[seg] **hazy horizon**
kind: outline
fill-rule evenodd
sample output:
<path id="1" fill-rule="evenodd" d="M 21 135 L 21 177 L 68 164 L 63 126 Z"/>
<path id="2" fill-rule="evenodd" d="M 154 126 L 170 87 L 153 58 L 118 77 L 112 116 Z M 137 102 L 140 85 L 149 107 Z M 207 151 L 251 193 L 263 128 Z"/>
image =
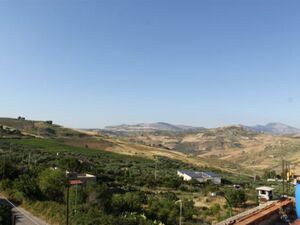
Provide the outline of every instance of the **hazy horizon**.
<path id="1" fill-rule="evenodd" d="M 139 1 L 135 0 L 121 1 L 66 1 L 0 1 L 0 35 L 1 109 L 0 114 L 4 117 L 24 116 L 31 119 L 52 120 L 56 123 L 75 128 L 102 128 L 107 125 L 130 124 L 161 121 L 176 124 L 210 127 L 238 124 L 252 125 L 279 122 L 300 128 L 299 82 L 300 32 L 297 28 L 300 17 L 297 9 L 300 5 L 299 1 L 240 1 L 236 0 L 224 1 L 219 0 L 187 1 Z"/>
<path id="2" fill-rule="evenodd" d="M 177 123 L 173 123 L 166 121 L 155 121 L 149 122 L 145 121 L 134 123 L 128 123 L 108 124 L 103 125 L 105 126 L 97 127 L 76 127 L 71 125 L 63 124 L 65 123 L 60 123 L 57 121 L 53 121 L 54 124 L 61 125 L 65 127 L 76 129 L 103 129 L 110 126 L 130 125 L 146 124 L 165 123 L 172 125 L 183 126 L 200 127 L 211 129 L 211 128 L 215 128 L 231 126 L 239 126 L 239 125 L 251 127 L 258 126 L 263 126 L 274 123 L 286 125 L 292 127 L 299 129 L 298 127 L 290 124 L 283 123 L 279 121 L 273 121 L 265 122 L 258 124 L 244 124 L 238 123 L 226 124 L 222 124 L 214 126 L 207 126 L 191 124 Z M 27 120 L 40 121 L 45 121 L 50 120 L 52 119 L 48 118 L 36 118 L 26 117 L 23 115 L 19 115 L 14 117 L 10 116 L 1 116 L 0 114 L 0 118 L 6 118 L 17 119 L 19 116 L 23 117 Z"/>

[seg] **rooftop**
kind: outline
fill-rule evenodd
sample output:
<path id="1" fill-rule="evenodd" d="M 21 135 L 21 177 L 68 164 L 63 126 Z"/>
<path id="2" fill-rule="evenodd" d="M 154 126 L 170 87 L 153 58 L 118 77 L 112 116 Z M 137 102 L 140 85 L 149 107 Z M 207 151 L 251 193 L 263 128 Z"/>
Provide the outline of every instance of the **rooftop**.
<path id="1" fill-rule="evenodd" d="M 262 186 L 255 189 L 257 190 L 260 191 L 258 190 L 269 191 L 273 191 L 274 189 L 274 188 L 266 186 Z"/>
<path id="2" fill-rule="evenodd" d="M 196 171 L 182 170 L 178 170 L 179 172 L 187 175 L 193 178 L 211 177 L 220 177 L 220 176 L 212 172 L 202 172 Z"/>
<path id="3" fill-rule="evenodd" d="M 97 176 L 90 174 L 78 174 L 77 177 L 80 178 L 85 177 L 94 178 Z"/>
<path id="4" fill-rule="evenodd" d="M 82 181 L 78 180 L 71 180 L 70 179 L 69 184 L 72 185 L 82 184 Z"/>

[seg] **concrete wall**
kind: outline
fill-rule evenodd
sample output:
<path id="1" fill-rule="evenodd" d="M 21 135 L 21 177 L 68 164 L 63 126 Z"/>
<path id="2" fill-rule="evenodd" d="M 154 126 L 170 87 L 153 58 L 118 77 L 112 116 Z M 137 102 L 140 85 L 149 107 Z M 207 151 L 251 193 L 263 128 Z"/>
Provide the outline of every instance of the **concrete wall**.
<path id="1" fill-rule="evenodd" d="M 188 181 L 192 180 L 192 177 L 189 176 L 180 172 L 181 171 L 177 171 L 177 175 L 183 178 L 184 181 Z"/>

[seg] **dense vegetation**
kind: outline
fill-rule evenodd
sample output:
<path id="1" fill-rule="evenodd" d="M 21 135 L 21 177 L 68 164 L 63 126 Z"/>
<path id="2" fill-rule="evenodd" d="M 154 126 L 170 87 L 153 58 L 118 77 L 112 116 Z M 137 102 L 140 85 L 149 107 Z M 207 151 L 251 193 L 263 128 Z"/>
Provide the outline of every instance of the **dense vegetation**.
<path id="1" fill-rule="evenodd" d="M 0 202 L 0 224 L 3 225 L 11 225 L 11 217 L 12 219 L 11 207 L 9 205 L 4 202 Z"/>
<path id="2" fill-rule="evenodd" d="M 158 157 L 154 160 L 131 156 L 122 155 L 86 148 L 74 147 L 67 145 L 56 139 L 40 139 L 36 138 L 16 139 L 6 139 L 0 139 L 0 174 L 1 180 L 0 187 L 11 199 L 38 214 L 54 224 L 63 224 L 66 218 L 66 193 L 69 188 L 70 196 L 70 220 L 72 224 L 106 224 L 134 224 L 178 224 L 179 218 L 179 207 L 176 203 L 179 199 L 183 201 L 183 219 L 186 224 L 204 224 L 210 216 L 219 215 L 219 220 L 223 218 L 215 211 L 222 211 L 221 206 L 217 205 L 200 210 L 194 206 L 193 198 L 181 197 L 182 192 L 195 192 L 207 195 L 212 191 L 216 191 L 221 188 L 212 184 L 201 186 L 195 182 L 186 183 L 176 175 L 176 169 L 199 169 L 176 160 L 172 160 L 162 157 Z M 65 170 L 81 173 L 80 172 L 96 174 L 98 183 L 85 186 L 75 186 L 69 187 L 66 176 Z M 225 183 L 230 184 L 239 180 L 228 174 L 222 173 Z M 239 205 L 239 196 L 232 194 L 235 204 Z M 157 175 L 155 180 L 155 168 L 157 168 Z M 204 170 L 209 168 L 200 168 Z M 222 171 L 214 171 L 219 173 Z"/>
<path id="3" fill-rule="evenodd" d="M 174 172 L 176 168 L 184 165 L 180 162 L 159 158 L 156 163 L 159 170 L 156 181 L 154 176 L 155 161 L 136 157 L 126 156 L 88 149 L 71 147 L 53 140 L 33 139 L 0 139 L 0 145 L 1 153 L 0 164 L 1 189 L 17 202 L 25 204 L 41 213 L 52 221 L 58 223 L 65 220 L 65 211 L 67 182 L 65 170 L 80 172 L 88 172 L 97 175 L 98 180 L 97 184 L 92 184 L 85 187 L 70 187 L 71 224 L 152 224 L 156 221 L 160 221 L 166 224 L 174 224 L 178 221 L 179 207 L 174 203 L 179 197 L 172 195 L 156 194 L 149 190 L 153 187 L 164 187 L 177 188 L 182 184 L 182 180 L 177 177 Z M 186 210 L 184 214 L 185 220 L 192 220 L 193 214 Z M 193 208 L 193 202 L 185 201 L 186 207 Z M 74 209 L 75 193 L 76 191 L 76 210 Z M 56 166 L 58 170 L 49 169 Z"/>

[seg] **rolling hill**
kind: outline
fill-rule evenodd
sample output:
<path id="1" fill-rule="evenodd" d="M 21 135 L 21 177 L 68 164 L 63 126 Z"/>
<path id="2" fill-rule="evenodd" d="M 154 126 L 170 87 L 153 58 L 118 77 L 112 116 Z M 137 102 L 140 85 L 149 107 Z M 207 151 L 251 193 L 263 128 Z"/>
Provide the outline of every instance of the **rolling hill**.
<path id="1" fill-rule="evenodd" d="M 239 168 L 248 169 L 255 173 L 259 173 L 264 170 L 270 168 L 280 170 L 280 164 L 283 157 L 288 160 L 293 164 L 295 169 L 300 171 L 300 139 L 295 135 L 286 135 L 288 133 L 286 129 L 279 129 L 266 132 L 259 129 L 252 129 L 241 125 L 236 126 L 230 126 L 211 129 L 207 129 L 179 132 L 140 132 L 129 135 L 120 135 L 118 138 L 125 140 L 131 143 L 135 143 L 181 153 L 194 160 L 204 160 L 209 164 L 213 163 L 219 167 L 234 169 Z M 275 126 L 271 124 L 272 128 L 281 128 L 287 126 Z M 284 135 L 280 135 L 282 132 Z"/>
<path id="2" fill-rule="evenodd" d="M 43 140 L 50 143 L 54 142 L 58 147 L 61 143 L 64 146 L 69 146 L 69 148 L 63 147 L 71 152 L 72 147 L 76 148 L 80 148 L 82 153 L 84 148 L 88 153 L 91 150 L 103 150 L 116 153 L 151 158 L 158 156 L 161 156 L 180 160 L 198 166 L 204 166 L 209 165 L 204 161 L 199 161 L 196 159 L 189 159 L 185 154 L 175 151 L 152 147 L 136 143 L 121 139 L 108 137 L 106 135 L 102 135 L 97 132 L 75 130 L 54 124 L 50 121 L 38 121 L 21 119 L 5 118 L 0 118 L 0 126 L 7 128 L 10 130 L 17 130 L 18 134 L 17 136 L 11 136 L 7 138 L 20 139 L 24 139 L 25 137 L 29 137 L 29 139 L 18 141 L 21 143 L 26 143 L 34 146 L 38 146 L 42 139 Z M 0 139 L 5 137 L 0 134 Z M 60 151 L 59 147 L 57 151 Z"/>
<path id="3" fill-rule="evenodd" d="M 22 120 L 7 118 L 0 118 L 0 138 L 28 139 L 24 142 L 35 145 L 38 144 L 40 139 L 47 139 L 56 143 L 71 147 L 67 150 L 72 152 L 72 147 L 81 149 L 81 152 L 101 150 L 122 154 L 152 158 L 156 156 L 162 156 L 174 159 L 177 159 L 195 166 L 209 166 L 231 172 L 241 172 L 249 174 L 258 174 L 267 169 L 276 169 L 280 170 L 280 164 L 283 157 L 294 165 L 295 169 L 300 168 L 300 139 L 295 136 L 285 136 L 275 135 L 268 133 L 257 132 L 244 126 L 230 126 L 211 129 L 187 130 L 178 132 L 174 127 L 175 131 L 166 130 L 151 132 L 128 132 L 130 135 L 110 136 L 105 135 L 101 132 L 83 131 L 76 130 L 57 125 L 49 121 L 44 121 Z"/>

